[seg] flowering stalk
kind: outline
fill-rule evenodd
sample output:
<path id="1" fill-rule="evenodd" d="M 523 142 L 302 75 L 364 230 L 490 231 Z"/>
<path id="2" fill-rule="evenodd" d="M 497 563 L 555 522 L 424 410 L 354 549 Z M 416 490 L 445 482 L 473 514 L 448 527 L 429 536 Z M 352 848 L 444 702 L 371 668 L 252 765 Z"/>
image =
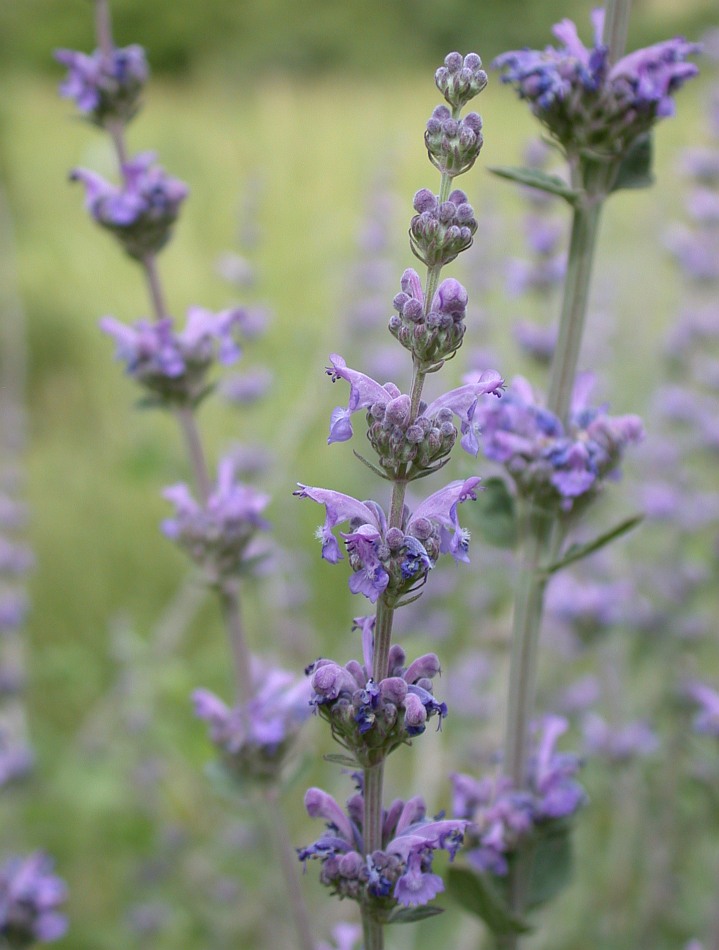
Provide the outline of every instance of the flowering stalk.
<path id="1" fill-rule="evenodd" d="M 250 333 L 251 315 L 238 308 L 214 314 L 200 307 L 190 307 L 184 331 L 175 331 L 157 266 L 157 254 L 168 242 L 187 188 L 154 163 L 154 155 L 147 153 L 129 158 L 124 127 L 137 111 L 139 96 L 148 74 L 143 50 L 137 45 L 118 50 L 113 43 L 108 0 L 95 0 L 98 51 L 89 56 L 62 49 L 55 57 L 70 70 L 60 92 L 74 101 L 89 120 L 107 131 L 114 144 L 122 185 L 114 187 L 89 170 L 77 169 L 71 177 L 85 183 L 87 208 L 98 223 L 111 232 L 144 272 L 154 321 L 138 321 L 132 328 L 106 316 L 100 328 L 116 339 L 118 357 L 126 362 L 128 371 L 147 391 L 145 403 L 171 410 L 179 422 L 199 500 L 182 484 L 168 487 L 163 495 L 176 506 L 175 516 L 164 521 L 163 529 L 202 569 L 208 583 L 218 594 L 233 659 L 236 704 L 231 710 L 208 691 L 198 690 L 193 697 L 198 715 L 209 722 L 212 739 L 220 749 L 226 770 L 239 781 L 250 780 L 265 786 L 266 803 L 275 830 L 282 824 L 271 783 L 278 782 L 286 753 L 309 710 L 309 690 L 304 680 L 297 684 L 283 671 L 253 663 L 242 622 L 239 599 L 239 578 L 252 558 L 248 550 L 257 531 L 268 527 L 261 514 L 270 497 L 235 480 L 235 462 L 227 457 L 219 463 L 216 484 L 212 483 L 194 411 L 210 390 L 205 377 L 215 359 L 228 364 L 241 355 L 236 337 L 242 329 Z M 277 843 L 295 922 L 298 945 L 304 950 L 314 950 L 314 941 L 285 836 L 278 834 Z"/>
<path id="2" fill-rule="evenodd" d="M 347 814 L 321 789 L 310 789 L 304 799 L 309 814 L 326 818 L 330 833 L 300 852 L 300 859 L 321 858 L 321 880 L 340 896 L 354 898 L 361 908 L 365 950 L 383 950 L 385 923 L 416 919 L 415 910 L 444 889 L 440 877 L 431 873 L 432 852 L 442 847 L 453 854 L 460 843 L 465 821 L 428 820 L 420 797 L 383 808 L 384 765 L 388 754 L 424 731 L 427 718 L 446 716 L 446 706 L 433 698 L 431 680 L 439 671 L 439 659 L 431 653 L 405 666 L 405 652 L 391 641 L 395 610 L 417 597 L 440 553 L 451 553 L 456 560 L 467 560 L 468 537 L 457 522 L 457 505 L 474 497 L 478 477 L 453 482 L 431 495 L 410 514 L 405 503 L 408 482 L 434 473 L 445 465 L 459 434 L 453 419 L 458 418 L 462 434 L 461 445 L 474 456 L 478 450 L 475 413 L 480 396 L 501 392 L 503 380 L 492 370 L 427 404 L 421 399 L 426 375 L 440 369 L 462 344 L 467 293 L 455 279 L 440 280 L 442 267 L 470 245 L 478 224 L 463 192 L 451 189 L 453 179 L 473 166 L 482 146 L 481 119 L 475 112 L 460 119 L 461 108 L 482 90 L 488 79 L 476 54 L 451 53 L 436 74 L 435 80 L 448 105 L 437 106 L 427 124 L 425 140 L 430 160 L 441 173 L 439 195 L 424 189 L 416 193 L 410 231 L 410 248 L 427 267 L 424 286 L 415 270 L 405 270 L 388 330 L 413 356 L 411 392 L 404 394 L 392 383 L 382 384 L 347 366 L 342 356 L 332 354 L 327 374 L 350 383 L 349 404 L 332 412 L 329 443 L 352 438 L 352 413 L 366 409 L 369 441 L 379 460 L 368 467 L 393 484 L 388 516 L 374 501 L 363 502 L 332 490 L 301 485 L 298 494 L 325 506 L 327 520 L 318 531 L 324 558 L 334 564 L 343 556 L 331 529 L 349 521 L 350 533 L 342 533 L 353 572 L 349 587 L 376 604 L 375 616 L 355 619 L 362 632 L 364 663 L 353 660 L 343 666 L 323 657 L 310 667 L 316 709 L 330 723 L 334 737 L 363 769 L 355 774 L 359 792 L 347 803 Z"/>
<path id="3" fill-rule="evenodd" d="M 621 58 L 631 0 L 610 0 L 605 16 L 600 10 L 594 14 L 595 46 L 591 51 L 580 42 L 574 24 L 564 19 L 553 31 L 564 44 L 558 51 L 550 47 L 545 52 L 521 51 L 500 55 L 496 64 L 506 70 L 503 81 L 516 83 L 520 96 L 529 100 L 534 114 L 542 121 L 569 162 L 571 179 L 568 197 L 573 206 L 572 227 L 557 346 L 550 371 L 546 411 L 565 429 L 572 422 L 572 403 L 601 210 L 608 195 L 622 184 L 627 162 L 645 143 L 655 118 L 671 113 L 670 93 L 697 69 L 680 61 L 696 48 L 677 39 Z M 530 722 L 535 700 L 538 650 L 548 566 L 556 561 L 568 529 L 579 513 L 567 497 L 580 497 L 579 485 L 560 484 L 554 475 L 554 483 L 566 500 L 554 510 L 530 491 L 521 501 L 519 573 L 515 592 L 505 748 L 505 771 L 517 789 L 526 788 Z M 510 911 L 519 918 L 524 911 L 532 857 L 530 852 L 518 859 L 510 870 L 508 893 Z M 502 950 L 514 950 L 520 938 L 516 932 L 497 938 Z M 635 187 L 649 184 L 648 162 L 640 171 L 640 180 L 629 185 Z M 554 186 L 547 180 L 539 186 L 551 191 Z"/>

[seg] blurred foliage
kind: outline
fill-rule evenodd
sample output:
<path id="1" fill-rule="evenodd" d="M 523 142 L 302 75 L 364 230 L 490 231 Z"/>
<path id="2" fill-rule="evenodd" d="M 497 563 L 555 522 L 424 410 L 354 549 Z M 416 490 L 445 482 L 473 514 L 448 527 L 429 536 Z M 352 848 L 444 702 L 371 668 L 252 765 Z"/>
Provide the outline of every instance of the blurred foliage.
<path id="1" fill-rule="evenodd" d="M 241 74 L 289 72 L 313 73 L 348 68 L 382 76 L 442 58 L 450 49 L 478 50 L 486 61 L 505 49 L 549 43 L 549 26 L 566 15 L 575 19 L 584 35 L 589 31 L 590 0 L 544 0 L 540 3 L 528 3 L 524 0 L 498 0 L 480 5 L 474 0 L 343 0 L 205 0 L 201 4 L 191 0 L 114 0 L 112 7 L 118 44 L 138 42 L 147 48 L 155 71 L 184 71 L 194 63 L 210 60 Z M 89 50 L 93 45 L 89 0 L 6 0 L 0 6 L 0 61 L 44 69 L 50 66 L 50 51 L 58 46 Z M 636 3 L 632 38 L 639 46 L 680 32 L 694 38 L 716 18 L 709 5 L 698 0 L 677 5 L 655 0 Z"/>

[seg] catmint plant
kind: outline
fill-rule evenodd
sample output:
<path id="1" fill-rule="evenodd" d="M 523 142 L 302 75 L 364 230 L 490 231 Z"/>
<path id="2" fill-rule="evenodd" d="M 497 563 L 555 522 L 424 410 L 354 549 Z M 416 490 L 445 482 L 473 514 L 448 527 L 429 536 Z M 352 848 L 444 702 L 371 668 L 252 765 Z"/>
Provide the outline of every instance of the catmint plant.
<path id="1" fill-rule="evenodd" d="M 235 702 L 231 708 L 208 690 L 196 690 L 193 699 L 197 716 L 208 722 L 224 773 L 240 788 L 255 787 L 269 817 L 295 923 L 298 945 L 304 950 L 314 950 L 314 941 L 277 799 L 283 770 L 300 725 L 309 713 L 310 684 L 251 656 L 240 607 L 240 578 L 251 572 L 261 554 L 254 545 L 257 535 L 270 527 L 263 514 L 270 496 L 238 480 L 236 462 L 230 455 L 219 460 L 214 483 L 197 420 L 197 409 L 215 387 L 214 364 L 232 364 L 241 356 L 242 342 L 258 333 L 258 319 L 244 308 L 234 307 L 215 313 L 201 306 L 190 307 L 182 330 L 169 312 L 156 259 L 172 238 L 175 223 L 189 191 L 185 184 L 164 171 L 152 152 L 129 155 L 125 127 L 135 117 L 148 71 L 143 51 L 135 45 L 122 50 L 113 45 L 108 0 L 95 0 L 98 49 L 89 56 L 64 50 L 56 56 L 69 69 L 60 94 L 73 99 L 83 116 L 111 135 L 118 164 L 119 182 L 114 185 L 88 169 L 75 169 L 69 177 L 84 184 L 88 213 L 140 267 L 148 287 L 152 316 L 128 326 L 109 316 L 101 320 L 101 329 L 116 341 L 116 355 L 143 393 L 142 405 L 170 411 L 179 421 L 195 486 L 180 483 L 167 488 L 163 494 L 175 511 L 162 525 L 163 533 L 189 556 L 204 580 L 217 594 L 228 635 L 234 675 Z"/>
<path id="2" fill-rule="evenodd" d="M 444 467 L 457 440 L 473 456 L 479 451 L 475 413 L 481 400 L 498 396 L 504 384 L 496 371 L 480 372 L 462 386 L 428 402 L 422 398 L 426 376 L 441 369 L 463 343 L 467 293 L 455 278 L 440 279 L 442 268 L 470 246 L 478 226 L 466 194 L 454 187 L 454 179 L 472 167 L 482 147 L 482 121 L 475 112 L 461 118 L 461 110 L 488 82 L 478 55 L 450 53 L 434 78 L 447 103 L 436 108 L 426 126 L 425 141 L 431 163 L 441 172 L 439 194 L 423 188 L 415 196 L 410 231 L 410 248 L 427 269 L 424 281 L 414 269 L 405 270 L 389 324 L 390 333 L 412 356 L 412 385 L 408 394 L 392 382 L 383 384 L 350 367 L 338 353 L 330 356 L 329 377 L 349 384 L 349 401 L 332 412 L 328 443 L 343 442 L 353 438 L 353 414 L 364 411 L 373 459 L 362 459 L 379 477 L 393 483 L 389 510 L 372 500 L 361 501 L 336 490 L 302 485 L 295 494 L 324 506 L 326 518 L 318 533 L 324 559 L 334 565 L 344 557 L 335 529 L 346 523 L 348 530 L 340 533 L 351 572 L 348 586 L 375 606 L 375 614 L 354 620 L 362 638 L 363 660 L 340 663 L 324 657 L 309 666 L 316 710 L 329 722 L 334 739 L 349 753 L 338 758 L 355 767 L 356 792 L 343 810 L 329 794 L 315 787 L 306 792 L 305 803 L 309 816 L 325 818 L 328 831 L 313 844 L 299 850 L 300 860 L 317 859 L 321 862 L 320 880 L 336 894 L 357 901 L 361 909 L 365 950 L 383 948 L 385 924 L 427 916 L 427 905 L 445 886 L 432 869 L 433 854 L 439 849 L 454 854 L 461 844 L 466 820 L 428 817 L 421 797 L 383 804 L 384 768 L 388 755 L 421 734 L 433 717 L 441 724 L 448 706 L 433 695 L 433 680 L 440 670 L 439 658 L 432 652 L 407 663 L 404 650 L 391 639 L 395 611 L 418 597 L 442 553 L 467 562 L 469 537 L 459 524 L 459 505 L 476 498 L 479 477 L 456 480 L 433 492 L 411 510 L 405 502 L 409 483 L 432 475 Z"/>
<path id="3" fill-rule="evenodd" d="M 637 523 L 637 518 L 628 519 L 587 544 L 572 547 L 567 543 L 579 517 L 616 472 L 625 448 L 640 440 L 643 427 L 636 416 L 613 417 L 587 403 L 587 378 L 577 375 L 600 212 L 608 196 L 618 189 L 644 187 L 651 183 L 651 133 L 657 121 L 673 113 L 673 94 L 698 71 L 686 58 L 699 50 L 696 44 L 677 38 L 622 56 L 630 7 L 628 0 L 613 0 L 592 15 L 594 41 L 585 47 L 573 22 L 564 20 L 553 28 L 560 46 L 504 53 L 494 61 L 504 83 L 511 85 L 528 106 L 568 165 L 569 182 L 535 168 L 494 168 L 501 176 L 564 198 L 572 209 L 573 217 L 557 342 L 552 358 L 546 400 L 539 399 L 524 380 L 516 381 L 497 405 L 479 409 L 485 454 L 504 465 L 513 489 L 500 499 L 503 506 L 516 506 L 519 543 L 519 571 L 516 579 L 503 772 L 512 794 L 524 795 L 532 791 L 530 727 L 534 711 L 539 640 L 547 579 L 564 566 L 596 550 Z M 497 864 L 473 883 L 456 874 L 457 889 L 494 932 L 499 948 L 514 949 L 527 926 L 526 914 L 537 902 L 532 871 L 538 841 L 516 836 L 513 860 L 504 868 Z M 556 852 L 554 881 L 567 881 L 565 847 Z M 579 797 L 561 818 L 562 822 L 580 804 Z"/>

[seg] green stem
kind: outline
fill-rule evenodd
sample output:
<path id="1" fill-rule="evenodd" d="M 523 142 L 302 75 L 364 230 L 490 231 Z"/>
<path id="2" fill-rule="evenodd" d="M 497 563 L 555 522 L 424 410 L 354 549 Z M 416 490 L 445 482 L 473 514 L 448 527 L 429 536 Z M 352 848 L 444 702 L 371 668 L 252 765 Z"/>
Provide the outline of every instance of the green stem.
<path id="1" fill-rule="evenodd" d="M 515 591 L 505 743 L 505 770 L 517 788 L 525 788 L 530 725 L 535 703 L 539 646 L 546 580 L 543 568 L 555 556 L 563 534 L 561 523 L 530 506 L 520 531 L 521 543 L 519 574 Z M 608 193 L 607 183 L 613 167 L 580 161 L 574 172 L 585 192 L 574 209 L 558 339 L 550 373 L 546 407 L 566 423 L 569 416 L 587 310 L 590 283 L 602 205 Z M 531 871 L 531 854 L 515 863 L 510 871 L 509 886 L 510 909 L 520 917 L 525 909 L 526 882 Z M 519 935 L 507 935 L 498 946 L 499 950 L 515 950 L 520 940 Z"/>
<path id="2" fill-rule="evenodd" d="M 586 317 L 591 274 L 603 196 L 599 194 L 580 202 L 574 210 L 558 340 L 552 364 L 547 399 L 547 408 L 566 421 L 569 412 Z"/>
<path id="3" fill-rule="evenodd" d="M 605 10 L 605 18 L 603 36 L 603 42 L 608 48 L 608 65 L 614 64 L 624 53 L 627 37 L 631 0 L 607 0 Z"/>

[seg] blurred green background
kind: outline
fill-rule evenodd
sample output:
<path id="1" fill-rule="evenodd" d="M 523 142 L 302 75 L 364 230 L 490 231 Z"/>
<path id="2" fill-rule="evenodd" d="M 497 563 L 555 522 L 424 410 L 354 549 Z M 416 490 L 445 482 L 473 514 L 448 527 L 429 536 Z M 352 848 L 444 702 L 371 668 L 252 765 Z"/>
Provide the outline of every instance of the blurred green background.
<path id="1" fill-rule="evenodd" d="M 27 633 L 28 712 L 39 763 L 31 783 L 3 793 L 3 850 L 46 847 L 71 885 L 69 950 L 290 947 L 282 894 L 252 844 L 260 835 L 253 811 L 225 802 L 210 789 L 201 768 L 211 756 L 203 730 L 191 717 L 188 694 L 199 683 L 228 695 L 225 643 L 214 603 L 187 594 L 185 563 L 156 530 L 166 511 L 161 486 L 189 477 L 173 420 L 133 408 L 137 395 L 112 358 L 112 344 L 97 331 L 96 318 L 107 313 L 128 321 L 148 313 L 141 274 L 85 217 L 80 186 L 67 184 L 68 169 L 80 164 L 113 175 L 112 154 L 102 135 L 76 119 L 71 105 L 55 96 L 61 71 L 52 61 L 53 47 L 93 48 L 90 2 L 7 1 L 0 6 L 0 175 L 14 233 L 14 267 L 28 334 L 26 494 L 32 513 L 30 540 L 38 562 L 30 583 L 32 610 Z M 328 411 L 343 398 L 322 373 L 327 354 L 358 344 L 346 317 L 353 301 L 352 263 L 376 182 L 389 180 L 393 202 L 385 220 L 396 277 L 387 292 L 388 315 L 402 269 L 414 264 L 405 239 L 413 192 L 437 184 L 421 142 L 425 120 L 438 100 L 432 73 L 448 50 L 477 50 L 487 62 L 502 49 L 549 42 L 551 24 L 566 14 L 585 24 L 591 4 L 403 0 L 331 2 L 124 0 L 113 5 L 117 41 L 146 45 L 154 72 L 141 114 L 130 130 L 131 150 L 156 149 L 164 166 L 192 188 L 175 240 L 159 261 L 173 312 L 195 303 L 219 309 L 233 299 L 267 303 L 275 314 L 269 332 L 248 350 L 247 362 L 269 365 L 276 377 L 269 398 L 245 414 L 208 402 L 200 414 L 212 458 L 236 440 L 268 444 L 273 452 L 271 522 L 290 564 L 280 580 L 262 582 L 246 596 L 251 641 L 298 670 L 321 652 L 350 658 L 349 621 L 362 607 L 349 598 L 344 569 L 322 564 L 312 536 L 319 510 L 291 498 L 293 483 L 323 484 L 364 497 L 377 489 L 348 446 L 325 446 Z M 649 357 L 612 361 L 609 390 L 616 412 L 642 410 L 654 382 L 661 334 L 675 314 L 681 290 L 659 247 L 646 240 L 682 207 L 673 172 L 679 149 L 700 134 L 706 80 L 679 94 L 679 117 L 658 129 L 656 189 L 614 198 L 606 217 L 598 266 L 616 319 L 615 352 Z M 550 950 L 676 947 L 708 913 L 708 891 L 698 883 L 657 929 L 646 924 L 655 911 L 641 877 L 655 858 L 630 838 L 599 860 L 616 799 L 599 769 L 593 778 L 597 807 L 583 825 L 581 881 L 553 911 L 560 923 L 530 945 Z M 520 250 L 522 202 L 511 186 L 493 180 L 484 166 L 516 163 L 535 129 L 526 111 L 495 78 L 477 105 L 485 120 L 485 149 L 476 169 L 462 180 L 481 222 L 474 247 L 456 274 L 476 289 L 477 325 L 468 329 L 467 347 L 483 347 L 488 326 L 505 375 L 528 369 L 511 349 L 509 327 L 517 306 L 503 294 L 501 261 Z M 707 3 L 638 2 L 631 40 L 650 43 L 678 31 L 695 38 L 711 21 Z M 216 258 L 236 246 L 241 210 L 250 194 L 259 239 L 251 254 L 258 282 L 239 295 L 216 275 Z M 432 773 L 461 764 L 460 740 L 471 739 L 471 725 L 457 733 L 449 752 L 435 734 L 406 755 L 414 793 Z M 347 793 L 333 767 L 313 764 L 286 794 L 297 846 L 318 833 L 301 813 L 303 781 L 334 784 L 341 799 Z M 459 915 L 392 934 L 392 948 L 451 941 Z M 302 883 L 326 934 L 331 919 L 354 912 L 322 894 L 313 868 Z M 479 624 L 503 681 L 504 614 Z M 450 658 L 464 648 L 477 621 L 464 613 L 445 645 Z M 621 892 L 614 878 L 616 862 L 639 861 L 635 890 Z M 306 743 L 318 753 L 330 751 L 327 733 L 313 720 Z M 164 641 L 161 620 L 177 598 L 189 626 L 171 620 Z M 480 929 L 459 917 L 465 930 L 462 947 L 478 947 Z M 601 924 L 599 910 L 608 902 L 624 931 Z M 704 873 L 699 841 L 688 874 L 699 883 Z M 447 789 L 435 778 L 432 807 L 447 806 Z M 432 648 L 432 636 L 416 630 L 412 649 Z M 441 381 L 446 388 L 459 381 L 460 361 Z M 293 583 L 304 585 L 306 602 L 296 605 Z M 451 477 L 469 473 L 468 462 L 457 461 Z M 502 733 L 498 720 L 487 728 L 488 741 Z M 404 788 L 400 764 L 393 785 Z"/>

